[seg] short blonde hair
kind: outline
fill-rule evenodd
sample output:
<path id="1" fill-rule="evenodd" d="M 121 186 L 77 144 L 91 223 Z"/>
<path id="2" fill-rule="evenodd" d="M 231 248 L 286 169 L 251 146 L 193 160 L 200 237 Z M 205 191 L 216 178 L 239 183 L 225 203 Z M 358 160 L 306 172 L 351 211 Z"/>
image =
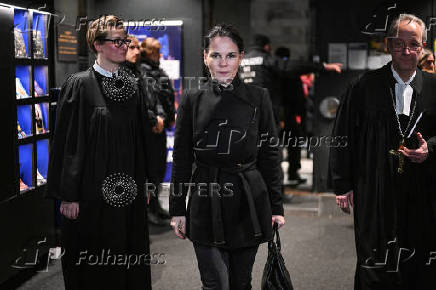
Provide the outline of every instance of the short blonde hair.
<path id="1" fill-rule="evenodd" d="M 95 20 L 89 25 L 86 36 L 87 38 L 88 47 L 95 53 L 97 53 L 94 46 L 95 42 L 107 37 L 109 30 L 116 29 L 124 29 L 123 20 L 117 16 L 113 15 L 103 15 Z"/>

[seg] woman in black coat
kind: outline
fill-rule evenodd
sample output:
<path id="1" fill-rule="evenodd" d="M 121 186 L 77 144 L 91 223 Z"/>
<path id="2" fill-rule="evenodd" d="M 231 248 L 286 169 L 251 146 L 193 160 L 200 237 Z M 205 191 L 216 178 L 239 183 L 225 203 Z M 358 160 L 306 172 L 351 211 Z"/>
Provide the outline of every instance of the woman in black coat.
<path id="1" fill-rule="evenodd" d="M 284 223 L 281 189 L 279 147 L 270 98 L 266 89 L 242 83 L 236 74 L 244 54 L 243 40 L 232 26 L 220 25 L 213 28 L 204 39 L 204 62 L 210 73 L 211 79 L 199 89 L 185 91 L 178 110 L 173 157 L 172 192 L 170 196 L 170 206 L 171 224 L 177 236 L 181 238 L 188 237 L 193 243 L 204 289 L 251 289 L 251 271 L 259 244 L 272 239 L 272 226 L 275 221 L 281 227 Z M 190 195 L 187 210 L 185 201 L 189 189 Z"/>

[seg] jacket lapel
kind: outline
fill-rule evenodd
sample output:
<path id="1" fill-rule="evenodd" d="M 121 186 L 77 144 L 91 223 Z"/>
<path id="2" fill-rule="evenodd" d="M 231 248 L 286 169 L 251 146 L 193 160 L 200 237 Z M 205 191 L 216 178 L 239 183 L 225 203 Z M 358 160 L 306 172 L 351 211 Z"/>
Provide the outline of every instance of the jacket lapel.
<path id="1" fill-rule="evenodd" d="M 217 104 L 221 101 L 221 96 L 215 93 L 212 86 L 211 82 L 208 82 L 205 86 L 206 89 L 202 93 L 198 95 L 193 112 L 193 116 L 194 134 L 201 134 L 209 123 L 216 109 Z"/>

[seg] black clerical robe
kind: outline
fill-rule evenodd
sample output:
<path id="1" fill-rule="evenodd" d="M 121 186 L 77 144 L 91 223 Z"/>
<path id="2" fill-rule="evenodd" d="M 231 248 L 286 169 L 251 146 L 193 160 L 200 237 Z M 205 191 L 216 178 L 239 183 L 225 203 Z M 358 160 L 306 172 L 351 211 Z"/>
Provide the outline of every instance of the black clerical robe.
<path id="1" fill-rule="evenodd" d="M 420 164 L 412 162 L 405 157 L 404 171 L 401 175 L 396 171 L 399 165 L 398 157 L 388 153 L 392 149 L 398 149 L 401 138 L 395 111 L 395 84 L 390 63 L 380 69 L 368 72 L 351 85 L 341 101 L 333 132 L 333 136 L 346 136 L 348 142 L 330 149 L 330 170 L 331 182 L 336 194 L 341 195 L 350 190 L 354 190 L 354 215 L 357 262 L 355 281 L 355 289 L 429 289 L 428 284 L 436 285 L 435 236 L 435 187 L 434 173 L 436 169 L 434 153 L 436 145 L 436 80 L 434 76 L 417 70 L 415 78 L 412 82 L 413 94 L 410 112 L 416 106 L 413 116 L 400 118 L 401 127 L 404 133 L 411 117 L 411 123 L 405 135 L 407 137 L 420 115 L 421 117 L 410 137 L 406 139 L 406 147 L 413 149 L 417 148 L 417 138 L 414 132 L 420 132 L 428 143 L 429 155 L 428 159 Z"/>
<path id="2" fill-rule="evenodd" d="M 63 271 L 66 289 L 151 289 L 150 272 L 148 265 L 152 262 L 149 255 L 148 232 L 146 218 L 146 204 L 143 187 L 146 180 L 146 167 L 145 151 L 147 123 L 146 107 L 142 96 L 138 91 L 125 102 L 113 101 L 103 94 L 101 84 L 102 76 L 92 69 L 70 76 L 63 85 L 58 102 L 56 127 L 51 148 L 48 176 L 47 196 L 58 200 L 79 203 L 79 214 L 77 220 L 62 219 L 62 230 L 61 245 L 65 251 L 62 260 Z M 137 195 L 131 203 L 117 199 L 123 195 L 135 191 Z M 122 204 L 114 204 L 115 200 L 119 200 Z"/>

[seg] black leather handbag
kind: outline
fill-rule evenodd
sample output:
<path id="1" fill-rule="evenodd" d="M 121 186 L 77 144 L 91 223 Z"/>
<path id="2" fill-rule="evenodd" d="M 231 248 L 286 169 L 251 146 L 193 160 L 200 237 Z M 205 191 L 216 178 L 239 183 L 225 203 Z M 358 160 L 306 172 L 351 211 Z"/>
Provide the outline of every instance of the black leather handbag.
<path id="1" fill-rule="evenodd" d="M 276 222 L 273 227 L 273 238 L 268 244 L 268 256 L 266 264 L 264 270 L 262 278 L 261 289 L 264 290 L 293 290 L 293 287 L 289 273 L 285 266 L 285 263 L 280 251 L 281 251 L 281 247 L 280 238 Z M 274 241 L 274 236 L 276 237 L 276 241 Z"/>

